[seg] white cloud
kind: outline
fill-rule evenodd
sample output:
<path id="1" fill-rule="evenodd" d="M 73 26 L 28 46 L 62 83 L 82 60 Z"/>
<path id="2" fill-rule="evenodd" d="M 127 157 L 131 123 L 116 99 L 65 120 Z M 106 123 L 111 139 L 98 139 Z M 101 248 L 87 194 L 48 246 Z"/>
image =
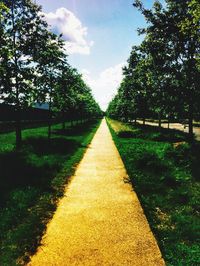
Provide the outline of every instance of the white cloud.
<path id="1" fill-rule="evenodd" d="M 51 13 L 42 13 L 42 14 L 47 22 L 50 26 L 53 32 L 57 34 L 63 34 L 63 38 L 66 44 L 65 45 L 68 54 L 75 54 L 73 53 L 86 54 L 86 55 L 90 54 L 90 50 L 94 43 L 93 41 L 88 41 L 86 40 L 87 34 L 87 27 L 84 27 L 79 19 L 72 12 L 67 9 L 62 7 L 62 8 L 57 9 L 55 13 L 49 12 Z"/>
<path id="2" fill-rule="evenodd" d="M 103 110 L 106 110 L 108 104 L 113 97 L 116 93 L 119 86 L 123 78 L 122 71 L 122 67 L 125 66 L 125 63 L 121 63 L 111 67 L 110 67 L 101 72 L 97 78 L 95 79 L 91 77 L 91 74 L 89 70 L 83 69 L 81 72 L 83 76 L 84 81 L 89 85 L 92 90 L 96 100 L 97 100 Z"/>

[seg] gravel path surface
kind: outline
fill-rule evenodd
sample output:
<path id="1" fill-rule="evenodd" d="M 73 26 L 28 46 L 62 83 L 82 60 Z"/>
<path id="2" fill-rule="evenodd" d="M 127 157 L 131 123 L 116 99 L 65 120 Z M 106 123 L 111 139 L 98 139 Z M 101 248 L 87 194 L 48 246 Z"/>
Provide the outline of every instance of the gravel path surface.
<path id="1" fill-rule="evenodd" d="M 98 266 L 109 265 L 158 266 L 165 265 L 156 241 L 151 231 L 136 194 L 129 183 L 123 181 L 127 178 L 127 174 L 116 147 L 113 141 L 105 120 L 103 120 L 91 144 L 87 150 L 70 183 L 67 187 L 65 195 L 60 202 L 53 218 L 48 225 L 47 231 L 42 240 L 42 246 L 38 248 L 38 252 L 33 256 L 29 265 L 38 266 L 64 266 L 79 265 L 84 266 L 100 265 Z"/>

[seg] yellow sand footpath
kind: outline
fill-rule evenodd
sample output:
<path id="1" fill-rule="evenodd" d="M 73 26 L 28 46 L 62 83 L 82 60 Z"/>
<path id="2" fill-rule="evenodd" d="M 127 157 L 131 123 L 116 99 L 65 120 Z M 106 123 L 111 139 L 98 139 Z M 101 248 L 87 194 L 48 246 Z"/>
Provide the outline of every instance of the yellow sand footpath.
<path id="1" fill-rule="evenodd" d="M 125 168 L 113 141 L 104 119 L 77 169 L 74 177 L 66 189 L 65 195 L 60 202 L 53 218 L 49 224 L 41 246 L 33 257 L 29 265 L 36 266 L 69 266 L 74 265 L 86 266 L 100 265 L 98 266 L 109 265 L 157 266 L 165 265 L 155 239 L 152 233 L 137 197 L 130 184 L 124 183 L 124 179 L 127 176 Z"/>

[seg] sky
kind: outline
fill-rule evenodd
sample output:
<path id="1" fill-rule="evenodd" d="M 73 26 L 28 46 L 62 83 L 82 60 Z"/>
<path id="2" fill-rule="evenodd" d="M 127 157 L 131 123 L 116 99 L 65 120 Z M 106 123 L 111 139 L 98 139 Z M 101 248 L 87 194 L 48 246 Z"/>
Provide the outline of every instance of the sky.
<path id="1" fill-rule="evenodd" d="M 122 68 L 126 63 L 131 51 L 131 47 L 140 43 L 143 37 L 137 35 L 137 29 L 146 25 L 143 16 L 132 6 L 133 0 L 35 0 L 38 4 L 42 5 L 42 9 L 45 17 L 52 31 L 58 34 L 62 33 L 66 48 L 69 63 L 74 67 L 78 69 L 79 73 L 82 73 L 84 81 L 89 85 L 96 100 L 100 105 L 103 110 L 106 110 L 108 104 L 116 93 L 122 79 Z M 154 0 L 143 0 L 145 7 L 151 7 Z"/>

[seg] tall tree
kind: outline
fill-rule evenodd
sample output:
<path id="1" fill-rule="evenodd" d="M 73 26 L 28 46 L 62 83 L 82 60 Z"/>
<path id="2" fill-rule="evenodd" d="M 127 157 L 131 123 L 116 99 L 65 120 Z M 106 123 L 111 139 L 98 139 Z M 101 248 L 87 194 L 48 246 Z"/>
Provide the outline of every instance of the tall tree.
<path id="1" fill-rule="evenodd" d="M 150 44 L 155 53 L 150 52 L 155 63 L 155 67 L 160 73 L 160 70 L 167 70 L 171 73 L 173 73 L 173 77 L 177 80 L 179 91 L 173 92 L 173 97 L 180 97 L 187 109 L 189 125 L 189 135 L 192 140 L 193 128 L 194 108 L 197 104 L 199 97 L 198 83 L 199 79 L 198 56 L 200 48 L 199 37 L 200 32 L 199 29 L 199 22 L 198 17 L 199 11 L 194 8 L 199 8 L 198 1 L 179 1 L 167 0 L 167 5 L 165 10 L 158 1 L 155 2 L 153 10 L 145 9 L 141 2 L 137 0 L 134 4 L 142 13 L 145 17 L 149 25 L 143 32 L 146 33 L 147 39 L 150 40 Z M 164 69 L 160 64 L 159 60 L 156 60 L 161 58 L 163 61 Z M 165 71 L 163 73 L 165 78 L 166 72 Z M 160 79 L 164 82 L 164 77 Z M 159 48 L 161 43 L 162 49 Z M 167 91 L 168 94 L 171 91 Z"/>
<path id="2" fill-rule="evenodd" d="M 36 79 L 36 87 L 40 88 L 36 93 L 36 99 L 39 99 L 40 102 L 48 102 L 49 108 L 48 131 L 48 137 L 50 140 L 51 136 L 52 110 L 53 102 L 56 96 L 56 92 L 60 78 L 62 74 L 63 65 L 67 66 L 66 55 L 63 47 L 64 45 L 63 40 L 62 42 L 61 36 L 57 36 L 52 33 L 48 32 L 45 36 L 42 41 L 42 49 L 38 50 L 38 51 L 34 56 L 35 61 L 37 62 L 36 67 L 37 78 Z"/>
<path id="3" fill-rule="evenodd" d="M 36 89 L 33 85 L 34 73 L 34 66 L 33 55 L 37 53 L 37 47 L 33 41 L 34 37 L 37 33 L 38 28 L 42 28 L 45 32 L 47 25 L 41 17 L 39 13 L 41 8 L 35 4 L 30 0 L 5 0 L 1 2 L 9 9 L 1 18 L 1 27 L 6 36 L 6 45 L 9 51 L 6 61 L 6 71 L 1 88 L 2 91 L 1 96 L 4 102 L 15 105 L 16 113 L 16 147 L 19 148 L 21 144 L 21 110 L 27 106 L 30 105 L 33 99 L 33 95 Z M 39 43 L 40 39 L 37 43 Z M 2 57 L 2 50 L 1 55 Z"/>
<path id="4" fill-rule="evenodd" d="M 9 53 L 8 38 L 7 34 L 5 30 L 4 23 L 3 25 L 5 15 L 9 12 L 9 10 L 1 1 L 0 3 L 0 92 L 1 98 L 0 96 L 1 101 L 3 101 L 10 86 L 9 82 L 10 82 L 9 63 Z"/>
<path id="5" fill-rule="evenodd" d="M 76 69 L 72 68 L 68 64 L 64 64 L 62 67 L 62 73 L 59 78 L 59 81 L 57 85 L 56 93 L 54 99 L 53 107 L 56 112 L 60 112 L 62 120 L 63 130 L 65 129 L 65 123 L 66 119 L 74 119 L 74 111 L 76 104 L 76 98 L 75 96 L 76 92 L 74 89 L 77 81 L 76 78 L 77 73 Z"/>

